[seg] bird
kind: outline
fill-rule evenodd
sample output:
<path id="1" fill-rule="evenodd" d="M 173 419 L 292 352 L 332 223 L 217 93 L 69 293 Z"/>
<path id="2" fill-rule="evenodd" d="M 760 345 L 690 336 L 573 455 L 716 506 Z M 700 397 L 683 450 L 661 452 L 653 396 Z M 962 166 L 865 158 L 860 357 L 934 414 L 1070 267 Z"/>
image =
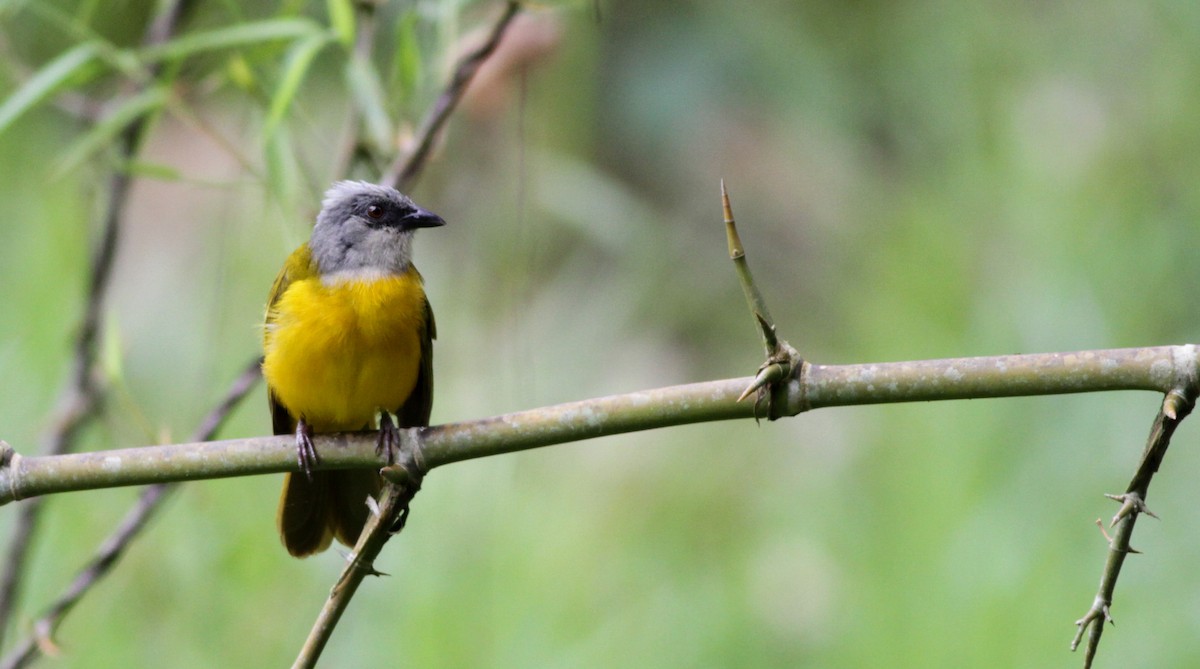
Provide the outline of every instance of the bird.
<path id="1" fill-rule="evenodd" d="M 300 471 L 287 473 L 276 518 L 283 545 L 292 556 L 304 557 L 325 551 L 334 539 L 353 547 L 369 515 L 366 498 L 378 494 L 383 483 L 376 469 L 313 470 L 319 459 L 313 445 L 313 434 L 372 429 L 379 415 L 377 453 L 387 450 L 390 463 L 402 427 L 428 426 L 432 407 L 434 318 L 420 275 L 412 262 L 412 244 L 415 230 L 445 225 L 445 221 L 393 188 L 360 181 L 337 181 L 327 190 L 309 240 L 290 254 L 269 291 L 263 329 L 263 370 L 274 434 L 294 434 Z"/>

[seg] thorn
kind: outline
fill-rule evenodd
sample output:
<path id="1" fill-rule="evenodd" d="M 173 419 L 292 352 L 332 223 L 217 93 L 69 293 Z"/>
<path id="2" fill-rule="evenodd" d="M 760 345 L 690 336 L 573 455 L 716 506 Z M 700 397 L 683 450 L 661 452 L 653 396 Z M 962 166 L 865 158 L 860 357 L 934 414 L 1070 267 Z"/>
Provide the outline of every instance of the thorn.
<path id="1" fill-rule="evenodd" d="M 373 565 L 367 565 L 363 567 L 363 571 L 369 576 L 382 577 L 390 577 L 391 574 L 377 570 Z"/>
<path id="2" fill-rule="evenodd" d="M 744 399 L 749 397 L 756 392 L 762 387 L 767 385 L 770 381 L 767 380 L 767 370 L 763 369 L 755 378 L 738 397 L 738 402 L 743 402 Z"/>
<path id="3" fill-rule="evenodd" d="M 403 466 L 397 463 L 384 467 L 379 470 L 379 474 L 386 480 L 395 485 L 406 486 L 412 484 L 413 478 L 407 469 Z"/>
<path id="4" fill-rule="evenodd" d="M 1139 513 L 1144 513 L 1156 519 L 1160 519 L 1157 515 L 1148 509 L 1138 492 L 1128 492 L 1121 495 L 1105 494 L 1105 497 L 1121 503 L 1121 507 L 1112 519 L 1109 526 L 1111 527 L 1121 520 Z"/>
<path id="5" fill-rule="evenodd" d="M 1184 410 L 1187 405 L 1187 399 L 1183 392 L 1177 389 L 1173 389 L 1165 395 L 1161 411 L 1164 416 L 1171 420 L 1175 421 L 1179 420 L 1180 413 Z"/>
<path id="6" fill-rule="evenodd" d="M 1113 541 L 1112 537 L 1108 534 L 1103 523 L 1102 519 L 1097 518 L 1095 523 L 1102 533 L 1107 542 L 1111 545 Z"/>
<path id="7" fill-rule="evenodd" d="M 723 177 L 720 180 L 720 186 L 721 192 L 723 213 L 725 222 L 732 222 L 733 218 L 729 195 Z"/>
<path id="8" fill-rule="evenodd" d="M 760 369 L 754 380 L 742 393 L 738 398 L 736 402 L 741 402 L 760 389 L 768 385 L 778 381 L 784 377 L 784 370 L 783 365 L 777 363 L 773 364 L 766 364 Z"/>
<path id="9" fill-rule="evenodd" d="M 722 208 L 727 237 L 729 254 L 730 258 L 735 260 L 744 257 L 745 253 L 734 220 L 729 196 L 722 178 L 721 184 Z"/>
<path id="10" fill-rule="evenodd" d="M 376 518 L 380 517 L 381 513 L 378 502 L 373 496 L 368 495 L 365 501 L 371 515 Z"/>

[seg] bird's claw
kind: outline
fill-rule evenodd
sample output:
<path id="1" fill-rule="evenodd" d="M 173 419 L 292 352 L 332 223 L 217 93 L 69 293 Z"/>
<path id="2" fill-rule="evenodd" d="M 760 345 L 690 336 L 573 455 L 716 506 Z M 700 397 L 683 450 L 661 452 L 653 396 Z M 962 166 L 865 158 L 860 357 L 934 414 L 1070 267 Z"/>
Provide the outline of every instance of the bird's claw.
<path id="1" fill-rule="evenodd" d="M 297 422 L 296 433 L 297 458 L 300 469 L 309 481 L 313 481 L 313 470 L 320 460 L 312 440 L 312 430 L 305 420 L 301 419 Z"/>
<path id="2" fill-rule="evenodd" d="M 395 464 L 400 441 L 400 436 L 399 429 L 393 421 L 388 413 L 384 411 L 381 416 L 379 431 L 376 447 L 376 455 L 380 455 L 386 453 L 386 462 L 389 466 Z"/>

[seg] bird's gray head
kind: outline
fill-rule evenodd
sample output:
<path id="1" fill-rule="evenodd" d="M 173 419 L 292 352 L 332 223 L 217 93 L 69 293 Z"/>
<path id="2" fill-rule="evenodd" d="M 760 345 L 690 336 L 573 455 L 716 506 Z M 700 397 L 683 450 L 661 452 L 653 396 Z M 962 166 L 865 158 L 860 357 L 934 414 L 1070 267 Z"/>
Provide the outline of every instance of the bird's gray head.
<path id="1" fill-rule="evenodd" d="M 411 258 L 411 241 L 416 228 L 442 226 L 445 222 L 439 216 L 414 204 L 411 199 L 394 189 L 359 181 L 339 181 L 326 192 L 309 245 L 320 274 L 324 277 L 333 277 L 340 274 L 357 275 L 370 273 L 397 274 L 407 271 Z"/>

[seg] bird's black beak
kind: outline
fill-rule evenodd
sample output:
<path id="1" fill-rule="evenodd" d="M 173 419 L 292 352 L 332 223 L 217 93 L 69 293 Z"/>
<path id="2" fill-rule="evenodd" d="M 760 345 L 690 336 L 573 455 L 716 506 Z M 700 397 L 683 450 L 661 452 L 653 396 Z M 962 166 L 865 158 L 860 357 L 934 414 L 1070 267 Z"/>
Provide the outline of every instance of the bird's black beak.
<path id="1" fill-rule="evenodd" d="M 434 213 L 420 207 L 414 207 L 413 211 L 405 216 L 401 220 L 401 225 L 406 229 L 437 227 L 445 225 L 445 221 L 441 217 Z"/>

